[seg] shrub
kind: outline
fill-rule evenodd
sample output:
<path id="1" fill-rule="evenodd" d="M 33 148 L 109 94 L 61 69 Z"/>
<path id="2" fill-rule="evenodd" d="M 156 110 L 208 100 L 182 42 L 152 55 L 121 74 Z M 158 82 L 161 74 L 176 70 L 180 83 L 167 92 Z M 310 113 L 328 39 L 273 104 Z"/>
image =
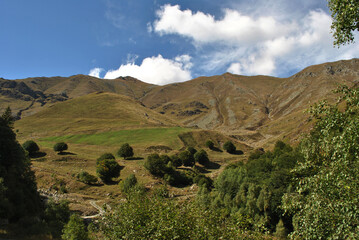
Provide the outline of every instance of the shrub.
<path id="1" fill-rule="evenodd" d="M 22 147 L 28 152 L 30 156 L 32 156 L 39 151 L 39 147 L 38 147 L 37 143 L 32 140 L 29 140 L 24 143 L 23 143 Z"/>
<path id="2" fill-rule="evenodd" d="M 53 148 L 54 150 L 55 151 L 61 153 L 66 150 L 68 149 L 68 145 L 64 142 L 58 142 L 60 143 L 56 143 Z"/>
<path id="3" fill-rule="evenodd" d="M 127 143 L 126 143 L 122 145 L 120 149 L 119 149 L 117 154 L 119 155 L 117 156 L 123 157 L 125 159 L 129 157 L 132 157 L 134 155 L 133 150 L 133 148 Z"/>
<path id="4" fill-rule="evenodd" d="M 188 150 L 193 156 L 197 151 L 193 146 L 192 148 L 191 146 L 187 148 L 187 152 Z"/>
<path id="5" fill-rule="evenodd" d="M 209 160 L 208 155 L 205 150 L 202 149 L 200 150 L 194 154 L 194 157 L 195 161 L 203 165 L 209 162 Z"/>
<path id="6" fill-rule="evenodd" d="M 68 222 L 70 215 L 69 202 L 64 200 L 59 201 L 61 202 L 56 203 L 55 201 L 51 200 L 47 202 L 46 208 L 44 214 L 44 218 L 48 226 L 50 231 L 54 237 L 59 237 L 65 224 Z"/>
<path id="7" fill-rule="evenodd" d="M 223 148 L 225 150 L 229 153 L 233 154 L 234 152 L 235 154 L 236 149 L 235 145 L 230 141 L 226 141 L 228 142 L 224 143 Z"/>
<path id="8" fill-rule="evenodd" d="M 164 175 L 167 171 L 166 163 L 164 161 L 158 154 L 152 154 L 148 156 L 144 164 L 144 167 L 152 174 L 156 176 L 163 177 Z"/>
<path id="9" fill-rule="evenodd" d="M 111 179 L 114 178 L 119 177 L 121 168 L 120 166 L 115 160 L 111 159 L 104 159 L 98 163 L 96 171 L 98 176 L 103 182 L 107 183 L 113 180 Z"/>
<path id="10" fill-rule="evenodd" d="M 165 162 L 163 163 L 167 164 L 172 161 L 170 157 L 167 155 L 161 155 L 160 158 Z"/>
<path id="11" fill-rule="evenodd" d="M 128 176 L 125 180 L 120 183 L 120 187 L 121 191 L 125 193 L 129 193 L 130 190 L 135 186 L 136 186 L 137 182 L 137 179 L 135 175 L 133 174 L 132 174 Z"/>
<path id="12" fill-rule="evenodd" d="M 83 221 L 78 215 L 74 214 L 72 215 L 71 216 L 69 221 L 64 227 L 63 232 L 62 239 L 67 240 L 87 240 L 89 239 L 87 229 L 86 231 L 86 227 Z"/>
<path id="13" fill-rule="evenodd" d="M 193 156 L 190 152 L 186 150 L 186 151 L 181 152 L 179 155 L 179 157 L 182 161 L 184 166 L 189 166 L 191 167 L 195 165 L 195 161 Z"/>
<path id="14" fill-rule="evenodd" d="M 109 153 L 105 153 L 103 154 L 97 159 L 96 164 L 97 164 L 101 161 L 107 159 L 111 159 L 115 160 L 115 156 L 113 154 Z"/>
<path id="15" fill-rule="evenodd" d="M 176 155 L 172 155 L 171 158 L 172 166 L 176 168 L 182 165 L 183 163 L 181 159 Z"/>
<path id="16" fill-rule="evenodd" d="M 207 147 L 212 150 L 214 148 L 214 144 L 211 140 L 207 140 L 205 144 L 206 146 Z"/>
<path id="17" fill-rule="evenodd" d="M 94 184 L 98 181 L 97 177 L 92 175 L 85 171 L 81 171 L 78 175 L 77 173 L 77 179 L 82 182 L 86 184 Z"/>

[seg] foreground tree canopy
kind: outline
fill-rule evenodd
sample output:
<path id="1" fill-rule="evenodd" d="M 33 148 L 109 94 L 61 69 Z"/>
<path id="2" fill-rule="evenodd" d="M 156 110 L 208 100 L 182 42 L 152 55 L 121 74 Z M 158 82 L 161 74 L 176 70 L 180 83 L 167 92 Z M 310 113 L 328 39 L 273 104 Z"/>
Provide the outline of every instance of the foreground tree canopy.
<path id="1" fill-rule="evenodd" d="M 337 91 L 342 94 L 337 104 L 332 105 L 322 102 L 314 106 L 311 110 L 312 116 L 317 121 L 312 131 L 303 141 L 300 147 L 305 159 L 296 166 L 293 172 L 296 176 L 297 186 L 294 192 L 286 194 L 284 198 L 284 208 L 288 214 L 294 214 L 293 219 L 294 230 L 291 236 L 295 239 L 359 239 L 359 200 L 358 195 L 359 189 L 359 88 L 353 90 L 343 86 Z"/>
<path id="2" fill-rule="evenodd" d="M 340 46 L 341 45 L 353 42 L 354 38 L 353 32 L 359 29 L 359 0 L 328 0 L 328 5 L 330 9 L 333 20 L 331 28 L 332 28 L 335 40 L 334 45 Z"/>
<path id="3" fill-rule="evenodd" d="M 41 202 L 37 190 L 34 173 L 30 170 L 30 160 L 25 156 L 25 152 L 21 146 L 16 140 L 16 136 L 12 129 L 12 119 L 9 115 L 8 110 L 0 117 L 0 218 L 5 218 L 11 221 L 16 221 L 20 218 L 26 216 L 36 215 L 41 208 Z"/>

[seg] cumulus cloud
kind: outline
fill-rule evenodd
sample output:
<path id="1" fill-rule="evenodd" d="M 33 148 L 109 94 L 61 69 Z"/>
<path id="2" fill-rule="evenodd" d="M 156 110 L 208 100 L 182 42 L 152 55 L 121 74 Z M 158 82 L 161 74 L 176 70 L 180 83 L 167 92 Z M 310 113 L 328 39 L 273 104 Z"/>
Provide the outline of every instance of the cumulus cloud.
<path id="1" fill-rule="evenodd" d="M 189 80 L 192 78 L 190 70 L 191 66 L 192 68 L 191 57 L 188 55 L 183 55 L 179 56 L 174 59 L 166 59 L 159 55 L 158 56 L 150 57 L 144 59 L 140 65 L 135 64 L 134 59 L 126 64 L 122 65 L 116 70 L 111 70 L 106 73 L 104 77 L 106 79 L 113 79 L 117 78 L 121 76 L 131 76 L 145 82 L 160 85 L 177 82 L 181 82 Z"/>
<path id="2" fill-rule="evenodd" d="M 333 49 L 333 39 L 330 32 L 331 18 L 329 14 L 319 9 L 309 11 L 301 17 L 296 19 L 291 19 L 284 17 L 243 13 L 238 10 L 230 9 L 223 9 L 223 18 L 217 19 L 212 15 L 201 12 L 194 12 L 190 10 L 181 10 L 180 5 L 164 5 L 157 12 L 157 20 L 154 21 L 152 30 L 160 35 L 175 34 L 190 40 L 200 53 L 204 55 L 201 59 L 203 70 L 208 71 L 224 68 L 233 73 L 251 75 L 263 74 L 268 75 L 283 75 L 295 69 L 318 63 L 337 60 L 339 56 L 346 58 L 353 57 L 353 53 L 358 48 L 358 44 Z M 266 10 L 262 9 L 264 14 L 266 14 Z"/>
<path id="3" fill-rule="evenodd" d="M 94 77 L 100 78 L 100 73 L 105 70 L 102 68 L 94 68 L 92 69 L 91 69 L 88 75 Z"/>

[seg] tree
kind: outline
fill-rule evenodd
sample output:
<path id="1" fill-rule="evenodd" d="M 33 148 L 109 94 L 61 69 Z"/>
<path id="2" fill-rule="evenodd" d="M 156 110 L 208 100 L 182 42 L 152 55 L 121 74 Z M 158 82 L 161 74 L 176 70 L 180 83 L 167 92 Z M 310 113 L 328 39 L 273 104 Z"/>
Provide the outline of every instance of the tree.
<path id="1" fill-rule="evenodd" d="M 133 150 L 133 148 L 127 143 L 126 143 L 122 145 L 120 149 L 119 149 L 117 154 L 119 155 L 117 156 L 123 157 L 125 159 L 129 157 L 132 157 L 134 155 Z"/>
<path id="2" fill-rule="evenodd" d="M 293 171 L 297 183 L 295 191 L 285 195 L 283 199 L 283 207 L 288 213 L 293 214 L 293 222 L 294 230 L 291 234 L 293 238 L 308 239 L 359 239 L 359 200 L 358 196 L 359 188 L 359 141 L 359 88 L 353 89 L 343 86 L 336 91 L 342 94 L 336 104 L 332 105 L 325 102 L 321 102 L 312 107 L 310 111 L 315 122 L 313 129 L 303 140 L 300 146 L 301 151 L 304 155 L 305 159 L 296 166 Z"/>
<path id="3" fill-rule="evenodd" d="M 64 142 L 58 142 L 60 143 L 56 143 L 53 148 L 55 150 L 53 151 L 59 152 L 60 155 L 63 151 L 64 151 L 68 149 L 68 145 Z"/>
<path id="4" fill-rule="evenodd" d="M 101 161 L 105 159 L 111 159 L 115 160 L 115 156 L 113 154 L 109 153 L 105 153 L 103 154 L 97 159 L 96 164 L 97 164 Z"/>
<path id="5" fill-rule="evenodd" d="M 236 152 L 236 148 L 234 144 L 230 141 L 228 141 L 224 143 L 223 148 L 223 149 L 227 151 L 227 152 L 232 154 Z"/>
<path id="6" fill-rule="evenodd" d="M 179 157 L 182 161 L 184 166 L 188 166 L 191 167 L 195 165 L 195 161 L 193 156 L 187 149 L 186 151 L 182 151 L 179 155 Z"/>
<path id="7" fill-rule="evenodd" d="M 194 154 L 194 157 L 195 161 L 203 165 L 208 163 L 209 161 L 208 155 L 205 150 L 202 149 L 200 150 Z"/>
<path id="8" fill-rule="evenodd" d="M 121 168 L 120 166 L 115 160 L 111 159 L 104 159 L 98 163 L 96 171 L 98 176 L 103 182 L 107 183 L 112 181 L 112 177 L 113 178 L 119 177 Z"/>
<path id="9" fill-rule="evenodd" d="M 37 143 L 32 140 L 29 140 L 24 143 L 23 143 L 22 147 L 28 152 L 30 156 L 34 156 L 39 150 L 39 145 L 38 147 Z"/>
<path id="10" fill-rule="evenodd" d="M 62 239 L 67 240 L 87 240 L 89 239 L 87 229 L 86 231 L 86 227 L 83 221 L 78 215 L 74 214 L 72 215 L 71 216 L 69 221 L 64 227 L 63 232 Z"/>
<path id="11" fill-rule="evenodd" d="M 98 180 L 97 177 L 92 175 L 85 171 L 81 171 L 78 175 L 77 173 L 77 179 L 82 182 L 86 184 L 92 185 L 93 184 L 97 183 Z"/>
<path id="12" fill-rule="evenodd" d="M 207 140 L 205 144 L 208 148 L 212 150 L 214 148 L 214 144 L 211 140 Z"/>
<path id="13" fill-rule="evenodd" d="M 335 39 L 334 44 L 338 46 L 354 42 L 354 37 L 353 32 L 359 29 L 359 1 L 355 0 L 328 0 L 328 4 L 333 20 L 331 27 L 333 32 L 333 35 Z"/>
<path id="14" fill-rule="evenodd" d="M 13 128 L 13 124 L 15 119 L 14 118 L 12 115 L 12 112 L 10 107 L 8 106 L 4 112 L 1 117 L 2 119 L 8 127 Z"/>
<path id="15" fill-rule="evenodd" d="M 137 182 L 137 179 L 135 175 L 134 174 L 130 174 L 125 180 L 120 183 L 120 187 L 121 191 L 125 193 L 129 193 L 131 189 L 135 186 L 136 186 Z"/>
<path id="16" fill-rule="evenodd" d="M 187 151 L 188 151 L 193 155 L 198 151 L 193 147 L 189 146 L 191 147 L 187 147 Z"/>
<path id="17" fill-rule="evenodd" d="M 15 134 L 9 125 L 8 120 L 3 118 L 4 114 L 0 118 L 0 197 L 0 214 L 1 218 L 9 219 L 10 222 L 16 222 L 21 218 L 27 216 L 35 216 L 41 213 L 42 207 L 41 200 L 37 190 L 35 176 L 31 168 L 31 163 L 29 158 L 25 156 L 25 151 L 17 141 Z"/>
<path id="18" fill-rule="evenodd" d="M 148 156 L 144 164 L 144 167 L 152 174 L 156 176 L 163 177 L 167 170 L 166 164 L 163 158 L 162 158 L 157 154 L 152 154 Z"/>

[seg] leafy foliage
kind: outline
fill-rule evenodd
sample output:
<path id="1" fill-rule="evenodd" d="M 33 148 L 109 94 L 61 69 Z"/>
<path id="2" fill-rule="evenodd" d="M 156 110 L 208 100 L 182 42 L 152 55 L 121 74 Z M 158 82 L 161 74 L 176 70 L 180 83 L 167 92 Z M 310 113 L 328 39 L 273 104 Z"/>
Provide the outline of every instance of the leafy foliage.
<path id="1" fill-rule="evenodd" d="M 188 148 L 187 146 L 187 151 L 188 151 L 193 155 L 198 151 L 193 147 L 189 146 Z"/>
<path id="2" fill-rule="evenodd" d="M 200 150 L 194 154 L 194 157 L 195 161 L 203 165 L 208 163 L 209 161 L 208 155 L 205 150 L 202 149 Z"/>
<path id="3" fill-rule="evenodd" d="M 227 151 L 227 152 L 232 154 L 236 152 L 236 148 L 234 144 L 230 141 L 228 141 L 224 143 L 223 148 L 223 149 Z"/>
<path id="4" fill-rule="evenodd" d="M 1 198 L 0 203 L 0 212 L 1 218 L 6 218 L 13 222 L 15 222 L 25 216 L 33 216 L 41 212 L 42 206 L 38 193 L 34 174 L 30 168 L 31 164 L 29 159 L 25 156 L 25 152 L 21 146 L 16 140 L 15 134 L 12 130 L 7 119 L 0 117 L 0 194 Z"/>
<path id="5" fill-rule="evenodd" d="M 71 215 L 70 219 L 66 225 L 65 225 L 63 230 L 62 239 L 67 240 L 87 240 L 89 239 L 87 230 L 85 225 L 83 221 L 78 215 L 74 214 L 72 215 Z"/>
<path id="6" fill-rule="evenodd" d="M 191 167 L 195 165 L 195 162 L 193 154 L 187 150 L 186 151 L 182 151 L 179 155 L 179 157 L 183 163 L 184 166 L 188 166 Z"/>
<path id="7" fill-rule="evenodd" d="M 105 214 L 103 220 L 98 224 L 99 234 L 102 234 L 103 239 L 193 239 L 259 239 L 257 237 L 245 232 L 236 226 L 236 222 L 222 216 L 217 210 L 207 211 L 190 202 L 178 202 L 161 197 L 157 194 L 151 196 L 133 193 L 128 196 L 126 201 L 120 203 L 110 211 Z"/>
<path id="8" fill-rule="evenodd" d="M 36 142 L 32 140 L 29 140 L 24 143 L 23 143 L 22 147 L 28 152 L 30 156 L 34 156 L 34 154 L 35 154 L 39 151 L 39 147 Z"/>
<path id="9" fill-rule="evenodd" d="M 70 214 L 69 206 L 69 202 L 64 200 L 61 201 L 57 203 L 55 201 L 51 200 L 47 203 L 46 208 L 44 214 L 44 218 L 52 235 L 56 237 L 60 237 L 62 232 L 62 230 L 65 225 L 69 220 Z"/>
<path id="10" fill-rule="evenodd" d="M 209 140 L 207 140 L 205 144 L 208 148 L 212 150 L 214 147 L 214 145 L 213 141 Z"/>
<path id="11" fill-rule="evenodd" d="M 331 15 L 333 19 L 332 26 L 331 26 L 335 40 L 334 44 L 338 46 L 343 44 L 350 43 L 354 41 L 354 37 L 353 32 L 359 29 L 359 2 L 355 0 L 328 0 L 328 5 L 331 12 Z"/>
<path id="12" fill-rule="evenodd" d="M 76 175 L 78 176 L 76 176 L 78 180 L 86 184 L 92 185 L 93 184 L 97 183 L 98 180 L 97 177 L 92 175 L 85 171 L 81 171 L 81 172 Z"/>
<path id="13" fill-rule="evenodd" d="M 134 174 L 130 174 L 125 180 L 120 183 L 120 187 L 121 191 L 125 193 L 129 193 L 132 187 L 133 188 L 137 183 L 137 179 L 135 175 Z"/>
<path id="14" fill-rule="evenodd" d="M 96 171 L 98 176 L 103 182 L 108 183 L 112 181 L 112 178 L 116 178 L 119 177 L 120 173 L 121 167 L 115 160 L 111 159 L 103 159 L 105 160 L 101 160 L 97 165 Z"/>
<path id="15" fill-rule="evenodd" d="M 133 148 L 127 143 L 126 143 L 122 145 L 118 151 L 118 156 L 123 157 L 125 159 L 129 157 L 132 157 L 134 155 L 133 150 Z"/>
<path id="16" fill-rule="evenodd" d="M 236 165 L 231 165 L 220 174 L 214 183 L 214 188 L 212 192 L 201 190 L 197 200 L 204 205 L 209 207 L 222 209 L 225 213 L 236 219 L 240 219 L 243 227 L 251 228 L 262 231 L 274 231 L 277 224 L 282 217 L 286 228 L 291 229 L 291 223 L 289 215 L 282 216 L 283 212 L 280 207 L 282 197 L 290 185 L 292 176 L 290 172 L 297 160 L 301 160 L 301 155 L 290 147 L 282 142 L 278 142 L 273 151 L 263 152 L 259 154 L 255 151 L 249 158 L 247 164 L 239 163 Z"/>
<path id="17" fill-rule="evenodd" d="M 157 154 L 152 154 L 148 156 L 144 164 L 144 167 L 152 174 L 156 176 L 163 177 L 164 175 L 168 170 L 167 171 L 167 166 L 163 158 L 162 158 Z"/>
<path id="18" fill-rule="evenodd" d="M 58 142 L 60 143 L 56 143 L 53 148 L 55 150 L 53 151 L 60 152 L 60 153 L 68 149 L 68 145 L 64 142 Z"/>
<path id="19" fill-rule="evenodd" d="M 289 213 L 294 214 L 293 219 L 294 230 L 292 234 L 292 238 L 319 239 L 359 239 L 359 201 L 358 197 L 359 187 L 359 93 L 359 89 L 351 89 L 345 86 L 337 90 L 342 95 L 334 106 L 322 101 L 311 109 L 312 116 L 316 120 L 314 128 L 301 144 L 301 149 L 306 160 L 300 162 L 294 169 L 297 184 L 294 192 L 286 194 L 283 200 L 284 209 Z"/>
<path id="20" fill-rule="evenodd" d="M 106 153 L 102 154 L 96 161 L 96 165 L 97 164 L 101 161 L 107 159 L 111 159 L 116 160 L 114 155 L 111 153 Z"/>

